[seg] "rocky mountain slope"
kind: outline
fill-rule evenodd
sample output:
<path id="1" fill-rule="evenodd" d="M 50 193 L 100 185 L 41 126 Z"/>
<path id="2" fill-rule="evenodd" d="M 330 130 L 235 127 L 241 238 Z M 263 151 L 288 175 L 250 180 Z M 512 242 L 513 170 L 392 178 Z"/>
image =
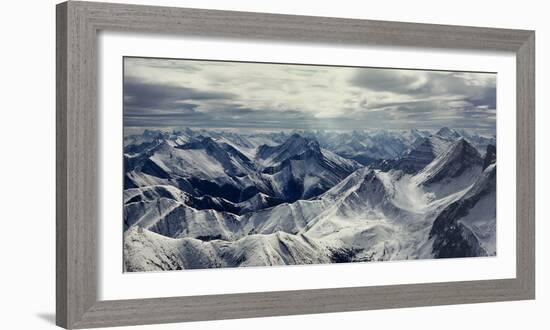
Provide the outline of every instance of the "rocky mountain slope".
<path id="1" fill-rule="evenodd" d="M 324 131 L 264 132 L 239 133 L 188 129 L 166 132 L 149 130 L 140 135 L 125 137 L 124 250 L 125 271 L 175 270 L 179 269 L 416 259 L 496 255 L 496 150 L 490 137 L 471 132 L 443 128 L 438 131 L 336 132 Z"/>

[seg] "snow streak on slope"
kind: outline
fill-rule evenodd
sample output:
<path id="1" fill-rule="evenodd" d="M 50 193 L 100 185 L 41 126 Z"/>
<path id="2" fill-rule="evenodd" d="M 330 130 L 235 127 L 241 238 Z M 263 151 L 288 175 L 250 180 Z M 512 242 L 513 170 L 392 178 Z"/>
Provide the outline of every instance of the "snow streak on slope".
<path id="1" fill-rule="evenodd" d="M 438 197 L 443 197 L 470 186 L 477 178 L 482 169 L 483 161 L 478 151 L 465 140 L 459 137 L 446 151 L 441 153 L 434 161 L 427 165 L 424 169 L 414 176 L 414 180 L 418 185 L 425 186 Z"/>
<path id="2" fill-rule="evenodd" d="M 486 168 L 475 184 L 465 193 L 463 197 L 447 206 L 436 218 L 430 233 L 430 237 L 434 237 L 434 252 L 437 257 L 454 257 L 465 256 L 496 255 L 496 212 L 494 205 L 496 198 L 496 165 L 493 164 Z"/>

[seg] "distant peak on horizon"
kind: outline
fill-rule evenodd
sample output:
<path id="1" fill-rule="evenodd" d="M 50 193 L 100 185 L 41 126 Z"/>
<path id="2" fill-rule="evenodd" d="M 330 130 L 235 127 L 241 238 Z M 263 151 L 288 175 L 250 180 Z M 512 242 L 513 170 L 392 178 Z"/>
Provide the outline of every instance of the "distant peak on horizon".
<path id="1" fill-rule="evenodd" d="M 134 128 L 125 128 L 124 136 L 137 135 L 152 136 L 168 134 L 174 135 L 185 134 L 189 135 L 198 134 L 238 134 L 242 135 L 259 134 L 279 134 L 288 136 L 295 135 L 299 135 L 303 137 L 309 137 L 317 135 L 338 134 L 363 135 L 373 135 L 389 133 L 402 133 L 407 132 L 415 134 L 431 134 L 454 139 L 465 134 L 472 134 L 496 137 L 496 132 L 490 129 L 468 128 L 457 128 L 446 126 L 439 128 L 393 128 L 389 129 L 381 128 L 367 128 L 359 129 L 355 128 L 345 129 L 329 129 L 325 128 L 317 129 L 263 129 L 241 128 L 214 128 L 192 127 L 184 126 L 186 127 L 172 127 L 166 128 L 160 127 Z"/>

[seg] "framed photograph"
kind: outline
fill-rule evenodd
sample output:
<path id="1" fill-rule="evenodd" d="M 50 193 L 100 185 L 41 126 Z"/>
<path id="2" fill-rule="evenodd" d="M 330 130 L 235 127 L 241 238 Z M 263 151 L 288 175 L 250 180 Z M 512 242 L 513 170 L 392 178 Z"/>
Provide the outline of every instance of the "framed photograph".
<path id="1" fill-rule="evenodd" d="M 534 117 L 535 31 L 253 13 L 70 1 L 57 5 L 57 324 L 68 329 L 452 304 L 535 299 L 534 188 Z"/>

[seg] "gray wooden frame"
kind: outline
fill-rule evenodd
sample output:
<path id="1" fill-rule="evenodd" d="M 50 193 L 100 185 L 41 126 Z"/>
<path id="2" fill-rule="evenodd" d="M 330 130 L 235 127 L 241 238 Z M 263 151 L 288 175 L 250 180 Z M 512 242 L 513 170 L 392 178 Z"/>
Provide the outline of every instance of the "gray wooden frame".
<path id="1" fill-rule="evenodd" d="M 56 323 L 64 328 L 79 328 L 284 315 L 435 305 L 530 299 L 535 297 L 535 37 L 534 31 L 315 17 L 114 4 L 85 2 L 67 2 L 57 5 L 57 123 L 56 198 L 57 221 L 56 274 Z M 455 49 L 514 51 L 517 59 L 517 277 L 510 279 L 309 290 L 109 301 L 98 301 L 97 247 L 98 191 L 97 178 L 98 134 L 97 95 L 97 33 L 102 30 L 140 32 L 304 42 L 409 46 Z"/>

